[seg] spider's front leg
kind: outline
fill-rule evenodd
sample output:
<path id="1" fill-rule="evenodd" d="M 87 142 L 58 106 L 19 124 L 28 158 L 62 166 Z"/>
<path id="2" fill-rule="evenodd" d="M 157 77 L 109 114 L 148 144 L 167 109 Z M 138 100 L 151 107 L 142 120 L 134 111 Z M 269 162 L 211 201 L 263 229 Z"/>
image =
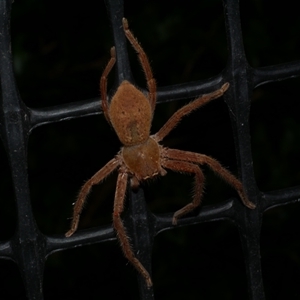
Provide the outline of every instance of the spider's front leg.
<path id="1" fill-rule="evenodd" d="M 130 244 L 129 238 L 121 218 L 121 214 L 124 208 L 124 202 L 126 191 L 127 186 L 128 174 L 125 172 L 120 171 L 117 182 L 115 197 L 114 204 L 113 221 L 114 227 L 117 233 L 118 238 L 125 256 L 133 265 L 137 270 L 145 279 L 148 287 L 152 287 L 152 281 L 150 276 L 148 272 L 141 263 L 136 257 L 134 253 Z"/>
<path id="2" fill-rule="evenodd" d="M 85 201 L 93 185 L 96 185 L 116 169 L 119 164 L 119 160 L 115 158 L 111 160 L 101 169 L 91 178 L 85 183 L 81 189 L 78 197 L 76 202 L 74 206 L 72 223 L 71 224 L 71 229 L 64 236 L 69 237 L 74 234 L 74 233 L 77 229 L 80 217 L 81 212 Z"/>
<path id="3" fill-rule="evenodd" d="M 163 156 L 174 161 L 178 161 L 189 162 L 195 164 L 202 165 L 206 164 L 210 168 L 217 174 L 225 181 L 229 184 L 236 190 L 245 206 L 251 209 L 255 209 L 256 205 L 248 199 L 242 184 L 240 180 L 239 180 L 219 163 L 217 160 L 209 156 L 202 154 L 174 149 L 164 149 Z"/>
<path id="4" fill-rule="evenodd" d="M 190 173 L 195 175 L 195 180 L 193 201 L 174 213 L 172 222 L 174 226 L 177 224 L 177 220 L 181 217 L 192 211 L 200 205 L 204 186 L 204 181 L 205 179 L 200 167 L 192 163 L 185 161 L 175 160 L 171 160 L 165 157 L 162 162 L 162 166 L 168 169 L 178 172 Z"/>

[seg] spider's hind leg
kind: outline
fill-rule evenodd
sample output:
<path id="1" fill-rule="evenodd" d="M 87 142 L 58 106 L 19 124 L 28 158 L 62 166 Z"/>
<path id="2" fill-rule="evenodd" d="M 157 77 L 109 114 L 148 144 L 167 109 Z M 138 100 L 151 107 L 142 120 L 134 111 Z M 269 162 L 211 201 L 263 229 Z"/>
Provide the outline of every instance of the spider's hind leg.
<path id="1" fill-rule="evenodd" d="M 128 22 L 126 18 L 123 18 L 123 26 L 125 34 L 131 44 L 136 51 L 138 55 L 139 60 L 144 71 L 147 82 L 148 89 L 149 93 L 149 100 L 152 110 L 152 114 L 154 110 L 156 103 L 156 83 L 154 77 L 153 79 L 153 75 L 149 61 L 147 56 L 140 44 L 139 44 L 137 40 L 132 33 L 129 28 Z"/>
<path id="2" fill-rule="evenodd" d="M 216 98 L 221 97 L 226 91 L 229 87 L 229 83 L 228 82 L 224 84 L 223 84 L 221 88 L 211 93 L 207 94 L 205 94 L 186 105 L 181 108 L 175 112 L 165 124 L 161 128 L 154 136 L 155 140 L 158 142 L 162 141 L 176 126 L 181 120 L 184 117 L 188 115 L 188 114 L 204 105 Z"/>
<path id="3" fill-rule="evenodd" d="M 100 81 L 100 88 L 102 103 L 102 109 L 105 117 L 108 122 L 110 123 L 110 119 L 108 111 L 109 105 L 108 106 L 107 93 L 107 76 L 108 76 L 116 61 L 116 56 L 115 47 L 112 47 L 110 53 L 111 51 L 111 57 L 102 74 Z"/>

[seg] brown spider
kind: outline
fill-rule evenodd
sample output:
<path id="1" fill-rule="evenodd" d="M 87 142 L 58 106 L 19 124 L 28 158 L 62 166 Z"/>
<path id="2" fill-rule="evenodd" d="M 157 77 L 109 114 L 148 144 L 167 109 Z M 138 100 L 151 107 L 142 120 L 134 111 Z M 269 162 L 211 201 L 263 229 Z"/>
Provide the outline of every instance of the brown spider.
<path id="1" fill-rule="evenodd" d="M 254 210 L 255 205 L 249 201 L 245 193 L 241 182 L 227 170 L 215 159 L 202 154 L 166 148 L 159 144 L 179 122 L 182 118 L 196 109 L 212 100 L 222 96 L 229 87 L 229 83 L 225 83 L 221 88 L 209 94 L 203 95 L 175 112 L 160 130 L 154 135 L 150 135 L 150 129 L 156 102 L 156 85 L 147 56 L 129 29 L 127 20 L 123 17 L 123 26 L 126 37 L 136 51 L 145 75 L 149 92 L 147 97 L 131 83 L 125 80 L 121 83 L 109 104 L 107 98 L 107 77 L 115 63 L 116 59 L 115 47 L 111 48 L 111 57 L 101 77 L 100 84 L 103 111 L 107 120 L 113 127 L 123 145 L 119 153 L 83 185 L 74 207 L 71 229 L 66 233 L 66 237 L 70 237 L 77 229 L 84 202 L 92 187 L 100 182 L 114 170 L 118 168 L 118 175 L 114 203 L 113 224 L 125 256 L 145 279 L 148 287 L 152 287 L 152 281 L 148 272 L 135 256 L 121 218 L 124 207 L 124 202 L 128 179 L 130 179 L 131 187 L 135 189 L 139 186 L 140 182 L 159 175 L 163 176 L 167 173 L 165 169 L 192 174 L 195 176 L 195 192 L 193 201 L 174 213 L 173 218 L 173 225 L 177 225 L 177 219 L 188 213 L 200 205 L 203 188 L 204 176 L 199 166 L 205 164 L 218 174 L 236 190 L 245 206 Z"/>

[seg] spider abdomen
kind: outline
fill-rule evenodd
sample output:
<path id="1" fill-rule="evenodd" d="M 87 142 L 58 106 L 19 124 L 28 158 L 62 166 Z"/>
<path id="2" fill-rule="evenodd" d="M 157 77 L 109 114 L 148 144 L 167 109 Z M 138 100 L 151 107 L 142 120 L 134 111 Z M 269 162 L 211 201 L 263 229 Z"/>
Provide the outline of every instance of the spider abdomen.
<path id="1" fill-rule="evenodd" d="M 150 137 L 145 143 L 137 145 L 131 146 L 127 146 L 123 147 L 121 151 L 123 158 L 123 160 L 130 173 L 134 175 L 139 181 L 147 179 L 157 175 L 161 173 L 160 154 L 159 146 L 157 142 Z"/>
<path id="2" fill-rule="evenodd" d="M 152 118 L 152 113 L 149 101 L 144 95 L 144 94 L 128 81 L 123 81 L 117 90 L 111 101 L 109 109 L 109 116 L 112 124 L 121 142 L 126 146 L 130 146 L 140 144 L 146 142 L 149 137 Z"/>

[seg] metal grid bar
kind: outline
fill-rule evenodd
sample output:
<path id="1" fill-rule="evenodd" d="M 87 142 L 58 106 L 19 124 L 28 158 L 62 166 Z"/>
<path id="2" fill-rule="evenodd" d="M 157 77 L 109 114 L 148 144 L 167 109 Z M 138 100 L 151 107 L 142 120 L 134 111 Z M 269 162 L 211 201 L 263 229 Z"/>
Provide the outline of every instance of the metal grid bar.
<path id="1" fill-rule="evenodd" d="M 257 204 L 257 208 L 253 211 L 248 210 L 235 198 L 214 206 L 204 206 L 198 216 L 180 219 L 177 226 L 185 226 L 199 223 L 225 219 L 230 219 L 238 228 L 243 248 L 248 281 L 249 299 L 265 299 L 261 272 L 260 249 L 260 234 L 263 213 L 269 208 L 299 201 L 300 197 L 300 186 L 263 194 L 257 187 L 253 169 L 249 124 L 249 116 L 252 92 L 255 87 L 266 83 L 285 79 L 300 75 L 300 62 L 296 62 L 256 69 L 249 66 L 244 52 L 240 20 L 238 0 L 224 0 L 227 39 L 229 48 L 228 64 L 221 74 L 205 81 L 160 88 L 157 95 L 159 102 L 169 101 L 181 98 L 191 98 L 214 90 L 219 87 L 221 82 L 229 81 L 231 86 L 224 98 L 229 109 L 236 149 L 236 157 L 240 176 L 251 201 Z M 37 126 L 100 113 L 99 100 L 86 101 L 42 109 L 30 109 L 21 100 L 14 78 L 10 45 L 10 16 L 12 0 L 0 0 L 0 67 L 2 96 L 1 107 L 1 137 L 9 159 L 14 189 L 18 220 L 15 234 L 11 240 L 0 243 L 0 258 L 11 259 L 17 263 L 23 279 L 28 299 L 43 299 L 42 291 L 44 266 L 47 256 L 56 251 L 115 239 L 115 234 L 111 225 L 86 231 L 82 231 L 68 239 L 62 236 L 52 237 L 43 235 L 37 226 L 32 213 L 27 174 L 27 143 L 30 132 Z M 128 210 L 124 218 L 124 223 L 130 234 L 134 249 L 139 249 L 137 256 L 146 268 L 151 271 L 151 252 L 155 236 L 162 231 L 174 228 L 171 222 L 172 214 L 164 215 L 154 215 L 146 208 L 143 190 L 141 189 L 136 193 L 130 193 Z M 123 14 L 123 1 L 106 0 L 110 16 L 117 56 L 117 79 L 115 84 L 119 84 L 122 80 L 132 78 L 127 52 L 126 41 L 121 24 Z M 153 290 L 146 287 L 143 279 L 139 277 L 140 299 L 154 299 Z"/>

